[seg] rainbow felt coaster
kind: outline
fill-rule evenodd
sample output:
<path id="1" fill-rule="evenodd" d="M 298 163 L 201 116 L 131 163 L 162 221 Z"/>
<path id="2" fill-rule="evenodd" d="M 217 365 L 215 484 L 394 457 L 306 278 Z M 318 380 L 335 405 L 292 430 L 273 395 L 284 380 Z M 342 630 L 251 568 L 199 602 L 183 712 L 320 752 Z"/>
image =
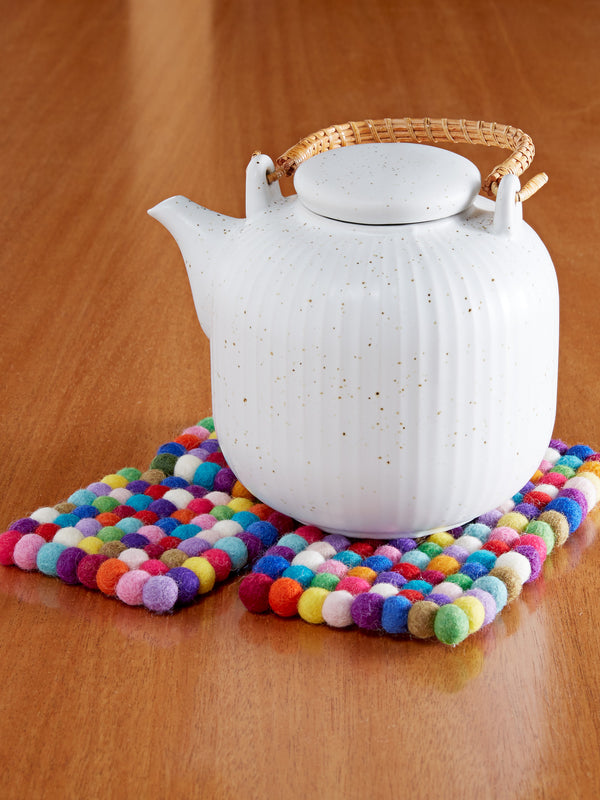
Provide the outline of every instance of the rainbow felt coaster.
<path id="1" fill-rule="evenodd" d="M 212 419 L 208 417 L 159 448 L 147 471 L 126 467 L 74 493 L 65 501 L 15 521 L 0 537 L 0 564 L 43 573 L 160 614 L 193 604 L 230 576 L 251 569 L 238 586 L 240 598 L 250 612 L 272 611 L 281 617 L 299 616 L 306 622 L 431 638 L 454 645 L 491 622 L 504 606 L 518 596 L 524 583 L 536 580 L 553 548 L 562 546 L 600 499 L 600 455 L 584 444 L 569 448 L 562 441 L 552 440 L 538 471 L 518 495 L 464 527 L 418 539 L 398 538 L 387 542 L 350 539 L 303 525 L 261 503 L 239 482 L 221 454 Z"/>

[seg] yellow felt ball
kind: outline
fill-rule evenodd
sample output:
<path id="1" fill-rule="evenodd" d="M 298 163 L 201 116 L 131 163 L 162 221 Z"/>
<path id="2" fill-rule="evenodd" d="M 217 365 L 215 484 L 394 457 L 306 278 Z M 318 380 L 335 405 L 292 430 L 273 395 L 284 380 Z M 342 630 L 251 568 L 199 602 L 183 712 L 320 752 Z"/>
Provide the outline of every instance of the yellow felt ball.
<path id="1" fill-rule="evenodd" d="M 198 577 L 200 583 L 199 594 L 204 594 L 211 591 L 214 586 L 216 579 L 216 574 L 214 568 L 207 559 L 201 556 L 198 556 L 189 558 L 180 565 L 189 569 Z"/>
<path id="2" fill-rule="evenodd" d="M 529 521 L 526 516 L 518 512 L 508 512 L 510 513 L 504 514 L 496 524 L 497 527 L 508 527 L 520 533 L 523 533 Z"/>
<path id="3" fill-rule="evenodd" d="M 237 512 L 250 510 L 255 503 L 248 498 L 244 497 L 235 497 L 228 503 L 228 507 Z"/>
<path id="4" fill-rule="evenodd" d="M 315 624 L 319 624 L 324 622 L 322 611 L 324 602 L 330 592 L 323 588 L 317 587 L 309 587 L 301 596 L 298 603 L 298 612 L 301 618 L 310 623 Z"/>
<path id="5" fill-rule="evenodd" d="M 593 474 L 600 478 L 600 461 L 586 461 L 579 467 L 578 474 L 585 472 Z"/>
<path id="6" fill-rule="evenodd" d="M 76 546 L 80 549 L 84 550 L 88 554 L 98 554 L 104 543 L 101 539 L 94 536 L 88 536 L 83 538 L 78 542 Z"/>
<path id="7" fill-rule="evenodd" d="M 481 628 L 483 624 L 485 616 L 485 609 L 480 600 L 473 596 L 467 595 L 462 595 L 452 602 L 464 611 L 467 616 L 469 623 L 469 633 L 473 633 Z"/>
<path id="8" fill-rule="evenodd" d="M 209 435 L 208 439 L 215 439 L 217 438 L 217 434 L 216 431 L 213 430 Z"/>
<path id="9" fill-rule="evenodd" d="M 543 477 L 544 473 L 540 470 L 538 469 L 531 478 L 530 481 L 533 483 L 537 484 L 539 480 Z"/>
<path id="10" fill-rule="evenodd" d="M 129 481 L 125 476 L 116 474 L 110 474 L 103 477 L 101 482 L 107 484 L 113 489 L 126 487 Z"/>
<path id="11" fill-rule="evenodd" d="M 600 497 L 600 478 L 595 472 L 589 471 L 589 465 L 593 463 L 596 464 L 600 462 L 585 462 L 579 469 L 577 473 L 577 477 L 581 477 L 585 478 L 591 482 L 595 488 L 597 493 L 597 496 Z"/>
<path id="12" fill-rule="evenodd" d="M 443 548 L 445 548 L 453 544 L 454 544 L 455 540 L 453 536 L 447 532 L 443 531 L 439 531 L 430 535 L 427 540 L 428 541 L 436 544 Z"/>
<path id="13" fill-rule="evenodd" d="M 450 575 L 458 572 L 461 565 L 457 560 L 447 555 L 441 554 L 434 557 L 428 564 L 427 569 L 437 571 L 442 573 L 445 575 Z"/>

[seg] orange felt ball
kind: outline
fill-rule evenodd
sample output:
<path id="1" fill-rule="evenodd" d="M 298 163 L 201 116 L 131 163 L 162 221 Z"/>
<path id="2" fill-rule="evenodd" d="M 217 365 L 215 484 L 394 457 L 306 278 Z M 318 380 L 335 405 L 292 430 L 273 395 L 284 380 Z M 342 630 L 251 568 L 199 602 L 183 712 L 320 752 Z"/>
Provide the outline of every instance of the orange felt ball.
<path id="1" fill-rule="evenodd" d="M 269 604 L 272 610 L 281 617 L 291 617 L 298 613 L 298 601 L 305 590 L 300 583 L 292 578 L 283 577 L 276 580 L 271 586 L 269 590 Z"/>
<path id="2" fill-rule="evenodd" d="M 183 524 L 189 524 L 196 514 L 188 508 L 183 508 L 177 510 L 171 514 L 171 517 L 177 520 Z"/>
<path id="3" fill-rule="evenodd" d="M 96 521 L 100 523 L 102 527 L 115 526 L 117 522 L 119 522 L 121 518 L 116 514 L 112 512 L 102 512 L 95 517 Z"/>
<path id="4" fill-rule="evenodd" d="M 129 568 L 125 562 L 117 558 L 110 558 L 101 564 L 96 575 L 96 582 L 99 590 L 103 593 L 109 596 L 116 596 L 116 586 L 122 575 L 129 571 Z"/>
<path id="5" fill-rule="evenodd" d="M 231 497 L 243 497 L 252 500 L 256 499 L 249 491 L 240 481 L 236 481 L 231 490 Z"/>
<path id="6" fill-rule="evenodd" d="M 373 570 L 368 567 L 357 566 L 352 568 L 347 572 L 347 576 L 353 577 L 357 577 L 367 581 L 368 583 L 372 585 L 377 577 L 377 573 Z"/>
<path id="7" fill-rule="evenodd" d="M 446 575 L 450 575 L 458 572 L 461 566 L 459 562 L 450 556 L 441 554 L 431 559 L 427 567 L 428 570 L 433 570 L 438 571 Z"/>

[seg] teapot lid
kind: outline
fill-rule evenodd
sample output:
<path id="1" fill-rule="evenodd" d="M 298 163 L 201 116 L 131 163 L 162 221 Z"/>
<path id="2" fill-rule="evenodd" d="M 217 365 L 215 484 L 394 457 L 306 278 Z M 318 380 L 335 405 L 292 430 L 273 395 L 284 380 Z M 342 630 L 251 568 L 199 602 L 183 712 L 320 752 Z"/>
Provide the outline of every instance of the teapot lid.
<path id="1" fill-rule="evenodd" d="M 313 213 L 341 221 L 365 224 L 392 224 L 415 223 L 439 219 L 459 213 L 469 207 L 481 188 L 481 176 L 476 166 L 465 158 L 450 151 L 431 146 L 411 143 L 369 143 L 358 146 L 342 147 L 321 153 L 301 163 L 294 175 L 294 185 L 301 203 Z"/>

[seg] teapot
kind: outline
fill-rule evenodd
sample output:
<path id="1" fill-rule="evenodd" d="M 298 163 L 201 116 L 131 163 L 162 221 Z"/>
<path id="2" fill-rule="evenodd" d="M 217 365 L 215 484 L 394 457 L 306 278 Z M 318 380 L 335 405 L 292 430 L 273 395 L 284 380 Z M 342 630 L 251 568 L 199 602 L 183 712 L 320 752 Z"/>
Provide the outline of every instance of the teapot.
<path id="1" fill-rule="evenodd" d="M 181 196 L 169 198 L 148 211 L 173 234 L 185 261 L 199 321 L 210 342 L 213 414 L 222 451 L 236 476 L 256 497 L 276 510 L 331 534 L 386 539 L 454 528 L 497 506 L 518 492 L 538 468 L 550 440 L 555 418 L 558 364 L 558 287 L 551 259 L 539 236 L 522 219 L 522 204 L 548 180 L 544 172 L 521 186 L 519 177 L 534 158 L 532 139 L 517 127 L 479 121 L 405 118 L 348 122 L 309 135 L 274 162 L 259 151 L 252 155 L 246 171 L 246 219 L 234 219 L 204 208 Z M 512 154 L 483 180 L 475 164 L 438 144 L 466 143 L 507 148 Z M 278 180 L 293 174 L 296 194 L 283 197 Z"/>

